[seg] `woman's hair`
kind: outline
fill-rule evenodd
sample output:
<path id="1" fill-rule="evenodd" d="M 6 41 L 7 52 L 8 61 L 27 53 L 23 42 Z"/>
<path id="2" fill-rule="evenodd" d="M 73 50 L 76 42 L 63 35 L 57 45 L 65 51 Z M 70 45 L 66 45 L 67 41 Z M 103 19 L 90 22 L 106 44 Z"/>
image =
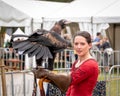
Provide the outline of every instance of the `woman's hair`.
<path id="1" fill-rule="evenodd" d="M 82 31 L 78 32 L 74 35 L 73 40 L 73 42 L 76 36 L 81 36 L 85 38 L 88 44 L 91 43 L 92 43 L 91 36 L 87 31 Z"/>

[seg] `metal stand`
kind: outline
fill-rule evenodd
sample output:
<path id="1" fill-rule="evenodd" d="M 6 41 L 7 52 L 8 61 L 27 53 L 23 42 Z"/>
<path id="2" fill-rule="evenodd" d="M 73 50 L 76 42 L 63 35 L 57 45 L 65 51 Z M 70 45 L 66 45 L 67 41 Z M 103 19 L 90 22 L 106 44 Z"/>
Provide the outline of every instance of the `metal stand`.
<path id="1" fill-rule="evenodd" d="M 5 69 L 4 66 L 5 68 L 3 59 L 0 59 L 0 63 L 1 73 L 2 87 L 2 92 L 3 90 L 2 94 L 4 94 L 1 96 L 7 96 L 6 83 L 5 73 Z"/>

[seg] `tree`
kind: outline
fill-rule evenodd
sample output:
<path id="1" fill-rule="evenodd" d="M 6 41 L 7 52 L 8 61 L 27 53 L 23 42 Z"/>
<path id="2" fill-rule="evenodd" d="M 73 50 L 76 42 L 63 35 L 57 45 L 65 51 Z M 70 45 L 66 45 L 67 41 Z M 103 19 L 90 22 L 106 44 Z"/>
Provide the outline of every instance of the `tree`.
<path id="1" fill-rule="evenodd" d="M 48 1 L 59 2 L 71 2 L 75 0 L 42 0 L 44 1 Z"/>

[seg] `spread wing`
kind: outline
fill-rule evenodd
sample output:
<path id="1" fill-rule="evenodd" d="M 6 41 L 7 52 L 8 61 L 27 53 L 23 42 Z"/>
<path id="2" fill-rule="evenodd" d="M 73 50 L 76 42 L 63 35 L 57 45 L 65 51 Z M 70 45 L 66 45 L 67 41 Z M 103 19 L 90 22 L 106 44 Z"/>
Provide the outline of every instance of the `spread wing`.
<path id="1" fill-rule="evenodd" d="M 27 37 L 27 39 L 26 40 L 14 41 L 12 42 L 13 46 L 13 48 L 18 50 L 19 51 L 23 51 L 23 54 L 28 54 L 29 57 L 36 56 L 36 59 L 43 58 L 51 58 L 52 60 L 53 56 L 52 53 L 56 53 L 56 52 L 64 50 L 69 45 L 68 41 L 67 41 L 61 37 L 58 33 L 54 32 L 50 32 L 43 30 L 38 30 L 38 31 L 34 33 L 29 36 L 21 35 L 13 35 L 12 37 L 13 39 L 17 37 Z"/>

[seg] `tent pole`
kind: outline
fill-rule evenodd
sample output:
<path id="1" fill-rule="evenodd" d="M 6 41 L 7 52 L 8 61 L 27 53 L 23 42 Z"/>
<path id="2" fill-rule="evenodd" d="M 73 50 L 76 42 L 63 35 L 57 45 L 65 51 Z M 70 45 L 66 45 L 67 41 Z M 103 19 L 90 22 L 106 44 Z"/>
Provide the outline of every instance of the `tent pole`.
<path id="1" fill-rule="evenodd" d="M 0 63 L 1 73 L 2 87 L 3 95 L 1 96 L 7 96 L 6 83 L 5 72 L 5 68 L 3 67 L 5 67 L 3 59 L 0 59 Z"/>
<path id="2" fill-rule="evenodd" d="M 42 17 L 41 29 L 43 29 L 44 19 L 44 17 Z"/>
<path id="3" fill-rule="evenodd" d="M 91 29 L 92 37 L 94 35 L 93 32 L 93 16 L 91 16 Z"/>

